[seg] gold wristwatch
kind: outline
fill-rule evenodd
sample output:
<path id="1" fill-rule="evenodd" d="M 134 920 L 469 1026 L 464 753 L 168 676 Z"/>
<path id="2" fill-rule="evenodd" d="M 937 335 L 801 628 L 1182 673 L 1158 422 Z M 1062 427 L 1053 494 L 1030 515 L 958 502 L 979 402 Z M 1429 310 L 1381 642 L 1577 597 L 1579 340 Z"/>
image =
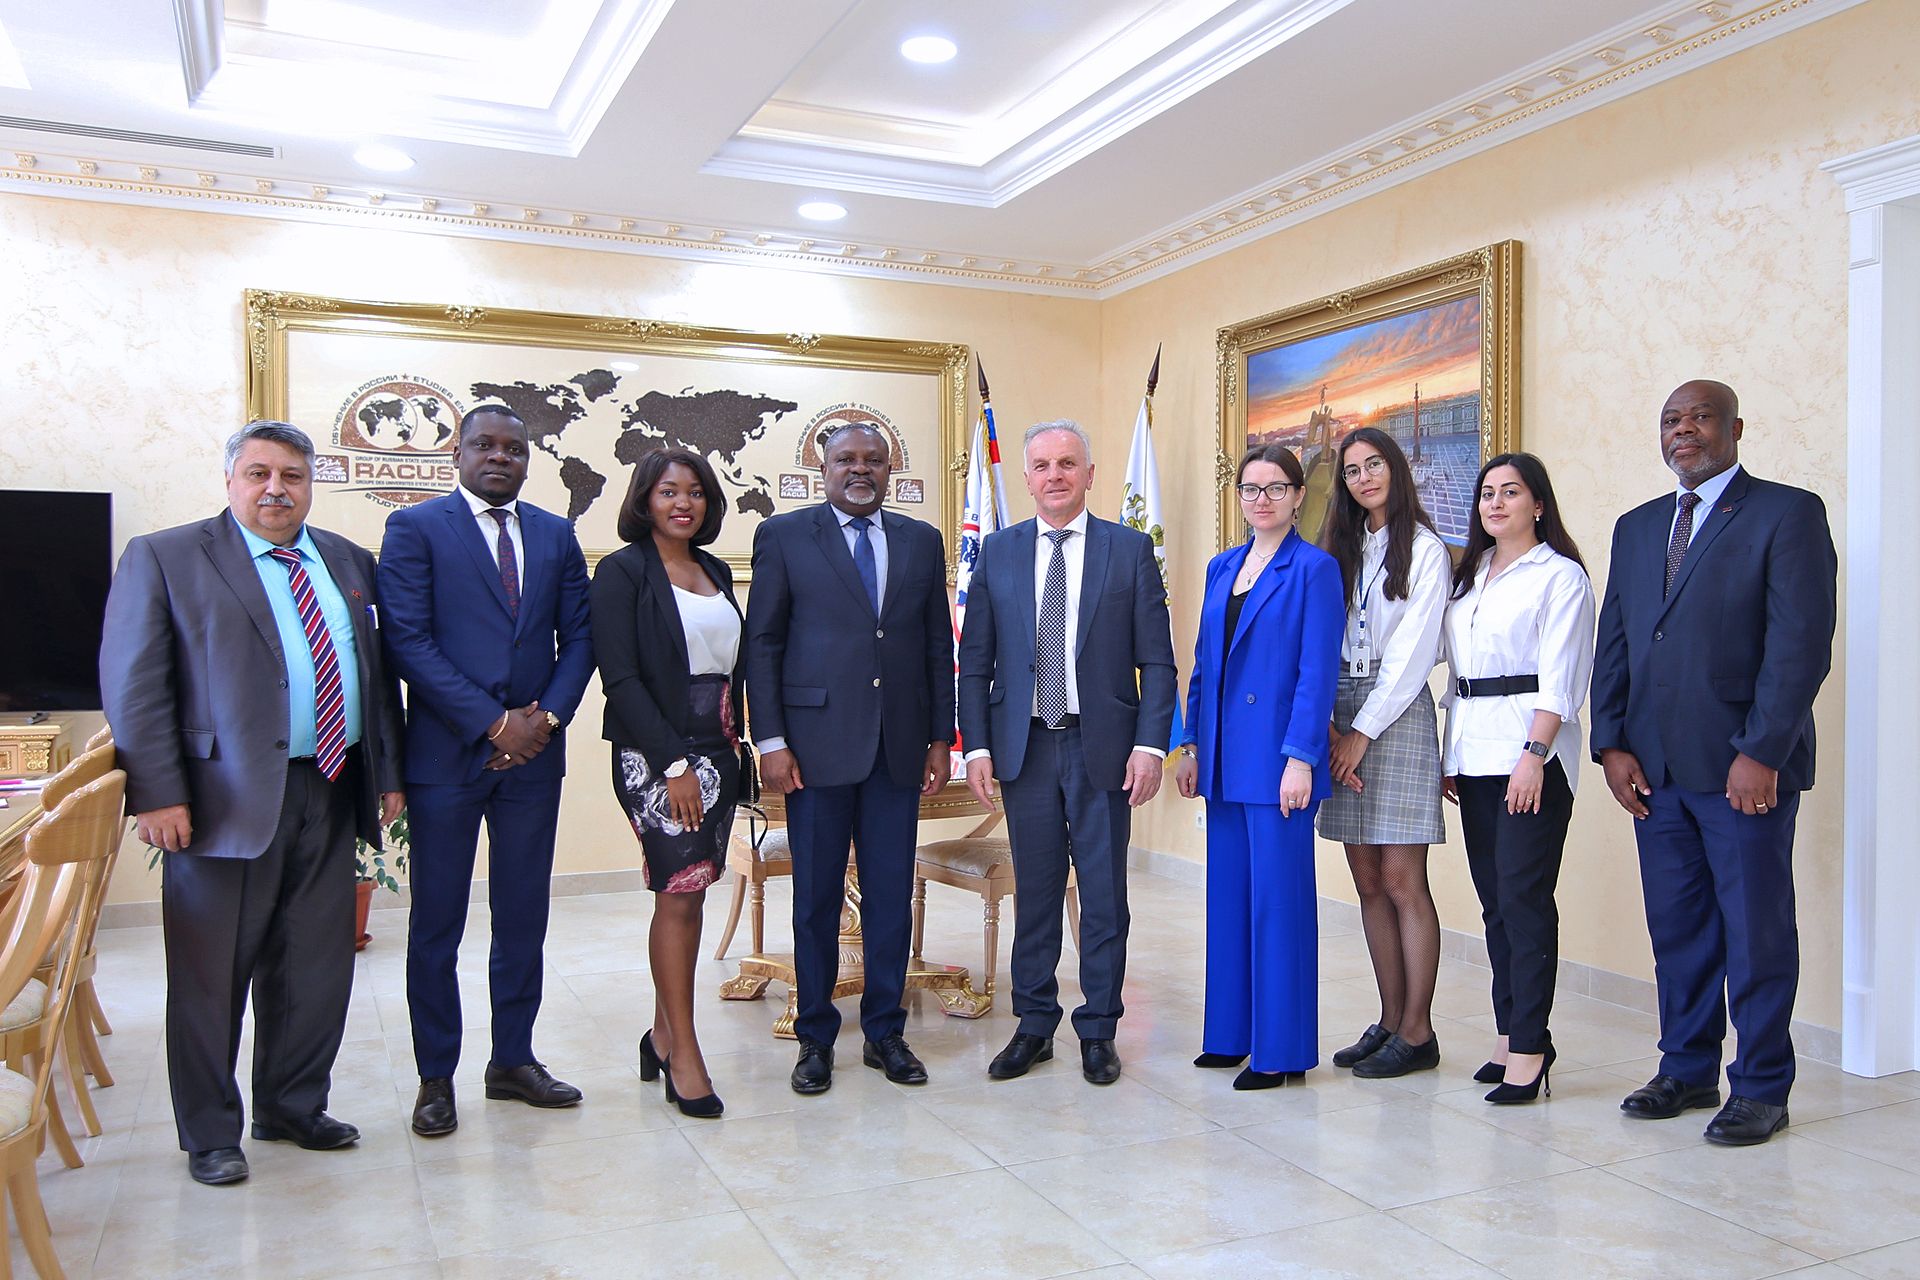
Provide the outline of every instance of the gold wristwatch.
<path id="1" fill-rule="evenodd" d="M 548 710 L 545 714 L 548 725 L 551 731 L 557 732 L 563 727 L 562 722 L 555 712 Z"/>

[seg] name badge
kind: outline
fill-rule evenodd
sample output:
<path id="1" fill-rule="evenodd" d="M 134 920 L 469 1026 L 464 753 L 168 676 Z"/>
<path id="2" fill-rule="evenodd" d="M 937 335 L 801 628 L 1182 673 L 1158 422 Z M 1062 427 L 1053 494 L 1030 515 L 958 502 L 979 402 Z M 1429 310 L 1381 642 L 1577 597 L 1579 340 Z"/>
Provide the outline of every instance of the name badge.
<path id="1" fill-rule="evenodd" d="M 1348 673 L 1351 677 L 1364 678 L 1371 674 L 1371 658 L 1370 651 L 1363 642 L 1354 649 L 1348 663 Z"/>

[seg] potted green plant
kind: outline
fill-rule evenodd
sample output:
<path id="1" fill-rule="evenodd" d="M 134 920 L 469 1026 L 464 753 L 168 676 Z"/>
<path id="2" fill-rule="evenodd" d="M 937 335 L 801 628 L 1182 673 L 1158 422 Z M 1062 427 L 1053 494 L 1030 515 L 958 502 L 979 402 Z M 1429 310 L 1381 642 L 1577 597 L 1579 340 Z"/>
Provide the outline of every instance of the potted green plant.
<path id="1" fill-rule="evenodd" d="M 384 850 L 376 848 L 364 840 L 356 841 L 356 951 L 365 948 L 372 940 L 367 928 L 373 891 L 376 886 L 397 893 L 400 887 L 396 874 L 407 873 L 410 846 L 409 815 L 403 811 L 385 830 Z"/>

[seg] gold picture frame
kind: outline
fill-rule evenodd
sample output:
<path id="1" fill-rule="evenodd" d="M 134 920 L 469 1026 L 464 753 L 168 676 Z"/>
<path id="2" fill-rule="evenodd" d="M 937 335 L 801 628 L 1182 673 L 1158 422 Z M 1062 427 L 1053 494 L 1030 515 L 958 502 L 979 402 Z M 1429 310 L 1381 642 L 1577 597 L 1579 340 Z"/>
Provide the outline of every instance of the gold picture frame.
<path id="1" fill-rule="evenodd" d="M 1256 441 L 1285 443 L 1297 451 L 1308 473 L 1308 492 L 1299 517 L 1302 535 L 1315 539 L 1333 490 L 1332 459 L 1342 436 L 1359 425 L 1381 425 L 1407 449 L 1423 499 L 1450 546 L 1463 545 L 1479 465 L 1488 457 L 1519 448 L 1518 332 L 1520 243 L 1508 240 L 1226 327 L 1217 334 L 1219 542 L 1223 551 L 1246 534 L 1232 483 L 1240 456 Z"/>
<path id="2" fill-rule="evenodd" d="M 245 291 L 248 415 L 293 422 L 314 437 L 318 451 L 314 521 L 377 550 L 388 512 L 453 489 L 452 438 L 459 416 L 479 403 L 508 403 L 527 423 L 535 454 L 525 498 L 573 519 L 590 564 L 620 544 L 613 530 L 631 466 L 646 449 L 675 443 L 703 453 L 714 466 L 730 505 L 715 551 L 743 580 L 749 575 L 752 532 L 759 518 L 820 501 L 817 438 L 839 420 L 875 421 L 892 440 L 895 469 L 886 505 L 939 527 L 953 563 L 964 492 L 964 433 L 970 348 L 961 344 L 787 332 L 752 332 L 656 320 L 462 305 L 359 301 L 263 290 Z"/>

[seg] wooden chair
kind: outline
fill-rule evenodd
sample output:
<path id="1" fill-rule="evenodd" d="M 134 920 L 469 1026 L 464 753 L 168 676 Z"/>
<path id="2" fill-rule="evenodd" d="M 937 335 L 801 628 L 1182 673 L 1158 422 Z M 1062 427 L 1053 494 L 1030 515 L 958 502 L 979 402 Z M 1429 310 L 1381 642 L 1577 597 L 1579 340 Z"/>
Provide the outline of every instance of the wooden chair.
<path id="1" fill-rule="evenodd" d="M 735 876 L 735 888 L 728 916 L 714 958 L 724 960 L 737 928 L 743 904 L 751 899 L 750 935 L 753 955 L 765 954 L 764 906 L 765 884 L 769 878 L 792 875 L 792 858 L 786 827 L 765 828 L 766 818 L 743 808 L 736 819 L 736 828 L 729 845 L 728 866 Z M 738 825 L 742 818 L 748 819 L 748 829 L 744 837 Z M 762 834 L 757 846 L 754 840 L 756 825 Z"/>
<path id="2" fill-rule="evenodd" d="M 112 731 L 110 726 L 104 725 L 88 739 L 84 749 L 89 751 L 112 742 Z"/>
<path id="3" fill-rule="evenodd" d="M 100 916 L 98 911 L 77 919 L 74 926 L 83 935 L 75 980 L 75 1008 L 65 1030 L 61 1056 L 69 1085 L 86 1134 L 97 1137 L 103 1130 L 85 1078 L 91 1074 L 97 1087 L 111 1087 L 114 1082 L 98 1043 L 97 1034 L 112 1034 L 93 983 L 97 966 L 96 937 Z M 104 730 L 90 739 L 88 750 L 47 783 L 41 794 L 42 807 L 49 813 L 70 794 L 114 769 L 115 753 L 110 734 Z M 115 839 L 108 854 L 107 876 L 110 881 L 122 839 Z M 35 976 L 46 982 L 51 978 L 51 963 Z"/>
<path id="4" fill-rule="evenodd" d="M 921 845 L 917 850 L 912 907 L 912 960 L 921 961 L 924 938 L 926 885 L 930 881 L 978 893 L 983 900 L 984 958 L 980 1011 L 966 1016 L 981 1016 L 991 1009 L 995 987 L 1001 899 L 1017 892 L 1009 839 L 994 832 L 1004 820 L 1004 810 L 997 808 L 965 836 Z M 1066 908 L 1076 951 L 1081 940 L 1076 878 L 1069 867 Z"/>
<path id="5" fill-rule="evenodd" d="M 30 1074 L 12 1057 L 0 1071 L 0 1173 L 25 1250 L 42 1280 L 62 1278 L 37 1180 L 37 1159 L 47 1134 L 62 1131 L 54 1108 L 52 1051 L 72 1013 L 82 933 L 75 923 L 97 910 L 104 892 L 110 855 L 122 831 L 125 773 L 115 770 L 75 790 L 41 820 L 26 837 L 27 861 L 19 888 L 0 919 L 0 996 L 10 1009 L 23 1001 L 43 1001 L 41 1049 L 32 1055 Z M 9 1280 L 12 1266 L 7 1252 L 0 1249 L 0 1280 Z M 35 975 L 50 956 L 53 962 L 53 981 L 44 983 Z"/>

